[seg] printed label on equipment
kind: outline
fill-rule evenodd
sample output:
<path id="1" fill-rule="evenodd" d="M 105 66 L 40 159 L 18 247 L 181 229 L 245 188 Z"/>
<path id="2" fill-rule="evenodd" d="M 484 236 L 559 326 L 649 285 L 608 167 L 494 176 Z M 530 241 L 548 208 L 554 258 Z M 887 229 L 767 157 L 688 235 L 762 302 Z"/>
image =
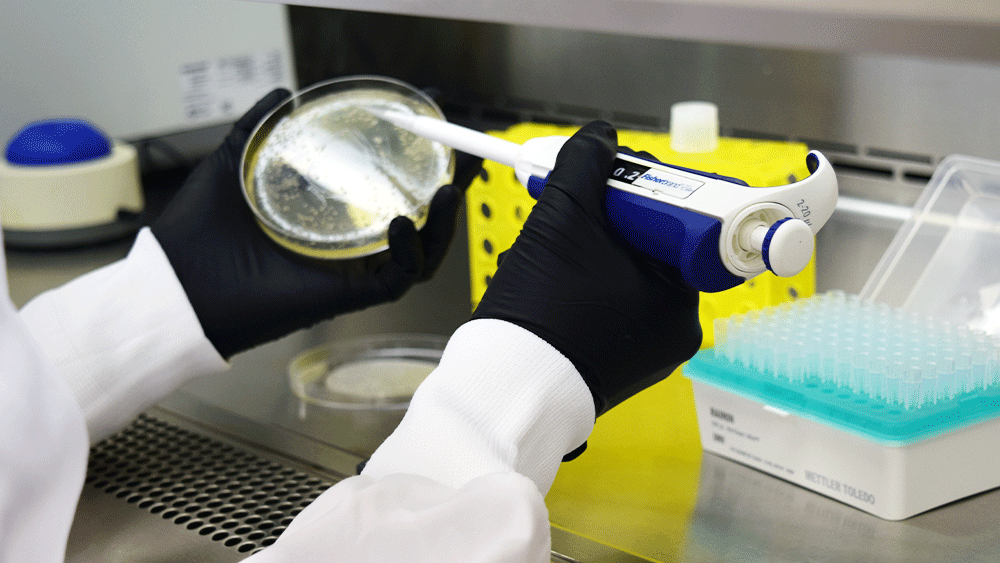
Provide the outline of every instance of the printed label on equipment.
<path id="1" fill-rule="evenodd" d="M 817 490 L 848 496 L 860 502 L 875 505 L 876 501 L 875 495 L 873 494 L 824 475 L 808 470 L 804 470 L 804 478 L 811 483 L 819 486 Z"/>
<path id="2" fill-rule="evenodd" d="M 796 475 L 794 469 L 775 459 L 770 459 L 766 452 L 769 448 L 761 446 L 761 436 L 756 433 L 747 431 L 736 427 L 735 416 L 726 410 L 715 407 L 710 407 L 710 416 L 714 417 L 708 422 L 712 433 L 712 443 L 715 447 L 707 446 L 709 450 L 715 450 L 728 456 L 737 459 L 766 470 L 773 474 L 787 478 L 792 478 Z"/>
<path id="3" fill-rule="evenodd" d="M 663 194 L 682 199 L 686 198 L 703 186 L 703 182 L 619 158 L 616 158 L 611 175 L 611 180 L 630 186 L 640 187 L 658 194 Z"/>
<path id="4" fill-rule="evenodd" d="M 237 55 L 210 60 L 193 61 L 182 65 L 179 70 L 181 85 L 181 101 L 184 120 L 193 123 L 230 119 L 237 117 L 247 110 L 263 95 L 287 82 L 284 60 L 281 50 L 266 53 Z"/>

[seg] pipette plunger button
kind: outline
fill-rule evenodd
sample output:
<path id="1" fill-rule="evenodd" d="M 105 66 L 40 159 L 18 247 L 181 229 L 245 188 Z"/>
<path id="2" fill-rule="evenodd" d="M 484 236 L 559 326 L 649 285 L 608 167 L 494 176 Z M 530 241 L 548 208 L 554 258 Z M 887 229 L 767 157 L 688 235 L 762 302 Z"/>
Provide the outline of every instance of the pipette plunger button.
<path id="1" fill-rule="evenodd" d="M 808 225 L 799 219 L 787 218 L 772 225 L 763 238 L 761 251 L 766 267 L 778 276 L 789 277 L 796 275 L 804 269 L 812 257 L 814 249 L 814 240 L 812 232 Z"/>

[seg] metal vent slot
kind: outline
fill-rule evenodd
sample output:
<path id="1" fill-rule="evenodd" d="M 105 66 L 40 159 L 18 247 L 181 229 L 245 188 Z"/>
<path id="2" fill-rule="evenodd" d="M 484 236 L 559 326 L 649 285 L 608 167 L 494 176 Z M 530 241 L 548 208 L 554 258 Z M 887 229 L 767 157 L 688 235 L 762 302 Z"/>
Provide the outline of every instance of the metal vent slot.
<path id="1" fill-rule="evenodd" d="M 138 507 L 238 552 L 249 555 L 273 543 L 295 516 L 333 483 L 218 441 L 143 414 L 128 428 L 94 446 L 91 450 L 86 485 Z"/>
<path id="2" fill-rule="evenodd" d="M 933 158 L 928 155 L 911 153 L 885 149 L 875 148 L 869 148 L 867 152 L 869 156 L 893 160 L 908 161 L 922 164 L 933 165 Z"/>
<path id="3" fill-rule="evenodd" d="M 887 166 L 871 165 L 860 162 L 849 162 L 836 158 L 831 158 L 831 162 L 836 173 L 844 173 L 877 178 L 882 180 L 891 181 L 894 175 L 893 169 Z"/>

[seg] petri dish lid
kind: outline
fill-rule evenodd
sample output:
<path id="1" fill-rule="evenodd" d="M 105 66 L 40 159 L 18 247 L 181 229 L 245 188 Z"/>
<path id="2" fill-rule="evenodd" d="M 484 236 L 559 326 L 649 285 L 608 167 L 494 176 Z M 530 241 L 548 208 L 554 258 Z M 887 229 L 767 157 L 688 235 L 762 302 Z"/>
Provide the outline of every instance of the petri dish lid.
<path id="1" fill-rule="evenodd" d="M 390 221 L 399 215 L 409 217 L 419 229 L 424 225 L 430 202 L 438 188 L 453 181 L 455 161 L 453 149 L 412 134 L 370 114 L 364 108 L 390 109 L 444 119 L 443 112 L 425 93 L 403 82 L 379 76 L 354 76 L 318 83 L 291 96 L 257 125 L 244 150 L 241 166 L 242 191 L 259 224 L 274 241 L 298 253 L 321 259 L 349 259 L 376 253 L 388 248 L 387 231 Z"/>
<path id="2" fill-rule="evenodd" d="M 914 207 L 909 218 L 900 228 L 861 291 L 860 297 L 991 334 L 1000 334 L 1000 268 L 996 259 L 1000 254 L 1000 163 L 961 155 L 952 155 L 942 160 Z"/>
<path id="3" fill-rule="evenodd" d="M 303 352 L 291 361 L 288 369 L 290 385 L 294 393 L 304 402 L 333 409 L 352 410 L 401 410 L 407 408 L 411 397 L 419 385 L 437 366 L 447 341 L 446 337 L 423 334 L 391 334 L 329 343 Z"/>

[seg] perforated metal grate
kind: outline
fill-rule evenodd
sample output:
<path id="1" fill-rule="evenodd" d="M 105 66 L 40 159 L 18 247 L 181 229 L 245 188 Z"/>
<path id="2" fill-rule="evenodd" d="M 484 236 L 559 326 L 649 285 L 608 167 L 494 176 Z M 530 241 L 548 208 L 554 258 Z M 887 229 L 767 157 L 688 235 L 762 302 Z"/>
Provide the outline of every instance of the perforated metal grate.
<path id="1" fill-rule="evenodd" d="M 91 451 L 86 484 L 148 511 L 224 546 L 249 555 L 273 543 L 295 515 L 334 483 L 149 416 L 143 415 L 123 431 L 94 446 Z"/>

